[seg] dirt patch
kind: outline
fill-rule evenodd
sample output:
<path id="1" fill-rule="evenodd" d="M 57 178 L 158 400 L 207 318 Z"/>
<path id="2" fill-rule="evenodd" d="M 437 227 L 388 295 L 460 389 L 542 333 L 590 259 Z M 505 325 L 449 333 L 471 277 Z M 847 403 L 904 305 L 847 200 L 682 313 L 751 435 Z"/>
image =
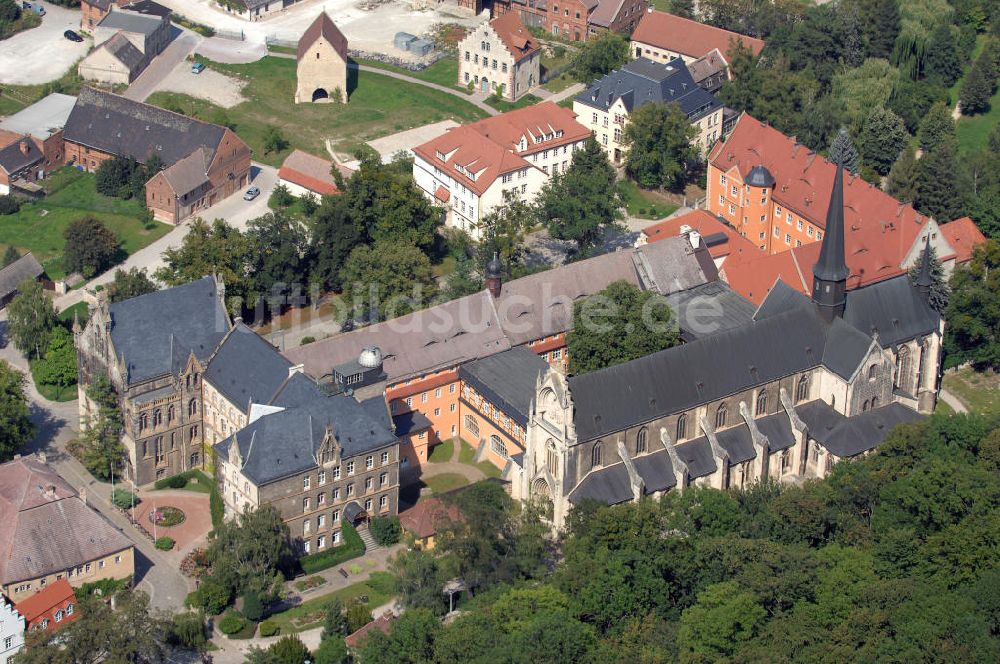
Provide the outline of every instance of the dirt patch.
<path id="1" fill-rule="evenodd" d="M 156 86 L 156 90 L 179 92 L 211 102 L 224 108 L 231 108 L 246 100 L 242 93 L 245 82 L 239 79 L 209 68 L 204 69 L 200 74 L 192 74 L 190 61 L 182 61 L 177 67 Z"/>

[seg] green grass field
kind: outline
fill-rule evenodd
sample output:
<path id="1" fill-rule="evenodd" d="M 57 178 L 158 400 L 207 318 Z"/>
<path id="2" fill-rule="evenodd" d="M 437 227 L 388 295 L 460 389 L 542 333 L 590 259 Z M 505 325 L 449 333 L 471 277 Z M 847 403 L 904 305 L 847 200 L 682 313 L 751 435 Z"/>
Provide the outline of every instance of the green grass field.
<path id="1" fill-rule="evenodd" d="M 970 368 L 962 368 L 955 372 L 946 373 L 943 378 L 943 387 L 960 399 L 971 412 L 985 414 L 1000 414 L 1000 375 L 977 372 Z"/>
<path id="2" fill-rule="evenodd" d="M 959 152 L 964 153 L 972 152 L 983 148 L 987 143 L 988 137 L 991 132 L 1000 122 L 1000 88 L 991 99 L 991 106 L 989 111 L 983 114 L 960 117 L 956 124 L 956 134 Z M 971 68 L 971 63 L 949 91 L 949 97 L 953 103 L 957 103 L 958 95 L 965 78 Z M 981 34 L 977 39 L 975 47 L 970 58 L 970 62 L 974 62 L 983 51 L 989 37 Z"/>
<path id="3" fill-rule="evenodd" d="M 31 250 L 42 265 L 50 278 L 59 279 L 65 276 L 61 258 L 65 246 L 64 231 L 71 222 L 89 214 L 98 218 L 117 235 L 125 252 L 131 254 L 166 234 L 173 227 L 157 222 L 148 230 L 140 220 L 144 208 L 140 202 L 133 200 L 125 201 L 98 194 L 95 189 L 95 175 L 64 168 L 52 173 L 42 184 L 48 193 L 43 199 L 23 205 L 17 214 L 0 217 L 0 252 L 12 245 L 23 253 Z"/>
<path id="4" fill-rule="evenodd" d="M 678 205 L 664 201 L 652 193 L 644 190 L 630 180 L 625 179 L 621 181 L 622 190 L 625 198 L 627 211 L 630 216 L 649 219 L 658 219 L 666 216 L 678 209 Z"/>
<path id="5" fill-rule="evenodd" d="M 392 596 L 392 575 L 387 572 L 373 572 L 368 580 L 310 600 L 288 610 L 272 615 L 267 619 L 279 625 L 280 634 L 291 634 L 321 626 L 325 618 L 325 609 L 328 603 L 334 599 L 339 599 L 343 605 L 363 596 L 367 597 L 366 607 L 373 609 L 387 602 Z"/>
<path id="6" fill-rule="evenodd" d="M 451 58 L 443 58 L 425 69 L 418 71 L 412 71 L 404 68 L 374 60 L 357 59 L 358 63 L 363 65 L 403 74 L 421 80 L 453 88 L 469 95 L 467 88 L 460 85 L 458 75 L 458 61 Z"/>
<path id="7" fill-rule="evenodd" d="M 440 463 L 450 461 L 454 451 L 455 439 L 449 439 L 436 445 L 432 450 L 428 458 L 429 462 L 434 463 Z"/>
<path id="8" fill-rule="evenodd" d="M 446 493 L 452 490 L 466 486 L 470 483 L 464 476 L 454 473 L 446 473 L 429 477 L 422 478 L 422 482 L 433 491 L 434 494 L 439 494 Z"/>
<path id="9" fill-rule="evenodd" d="M 254 63 L 237 65 L 216 63 L 198 54 L 197 59 L 220 72 L 244 78 L 249 82 L 243 92 L 248 100 L 230 109 L 223 109 L 208 102 L 177 93 L 156 92 L 148 99 L 149 103 L 205 120 L 228 124 L 253 148 L 255 160 L 278 166 L 292 149 L 299 148 L 317 155 L 327 155 L 325 143 L 328 138 L 340 153 L 350 154 L 366 141 L 400 131 L 450 118 L 463 124 L 486 116 L 482 110 L 456 96 L 378 74 L 351 70 L 349 76 L 350 100 L 348 104 L 293 104 L 296 61 L 286 58 L 266 57 Z M 287 148 L 278 152 L 264 153 L 264 135 L 269 126 L 275 126 L 290 144 Z"/>
<path id="10" fill-rule="evenodd" d="M 490 97 L 486 99 L 486 103 L 501 112 L 505 112 L 522 108 L 536 104 L 543 100 L 530 93 L 513 102 L 514 103 L 501 99 L 497 99 Z"/>

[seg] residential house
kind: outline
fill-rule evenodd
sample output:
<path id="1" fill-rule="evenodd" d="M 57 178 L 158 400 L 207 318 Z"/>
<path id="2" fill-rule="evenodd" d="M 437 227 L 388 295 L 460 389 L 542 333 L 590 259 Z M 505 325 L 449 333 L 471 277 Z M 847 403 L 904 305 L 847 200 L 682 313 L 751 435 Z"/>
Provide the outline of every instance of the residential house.
<path id="1" fill-rule="evenodd" d="M 64 156 L 63 128 L 76 102 L 76 97 L 59 93 L 51 93 L 37 102 L 0 121 L 0 130 L 22 136 L 30 136 L 42 152 L 44 160 L 36 175 L 41 178 L 65 163 Z"/>
<path id="2" fill-rule="evenodd" d="M 631 51 L 634 58 L 645 58 L 660 62 L 668 62 L 678 58 L 682 58 L 687 65 L 715 52 L 722 59 L 728 75 L 728 65 L 737 43 L 754 55 L 758 55 L 765 45 L 764 41 L 650 8 L 639 22 L 631 37 Z"/>
<path id="3" fill-rule="evenodd" d="M 89 54 L 78 64 L 78 73 L 82 79 L 111 85 L 115 84 L 128 85 L 144 70 L 148 62 L 145 56 L 128 38 L 123 31 L 119 31 Z"/>
<path id="4" fill-rule="evenodd" d="M 131 2 L 120 3 L 116 0 L 81 0 L 80 6 L 81 10 L 81 30 L 93 34 L 100 23 L 113 9 L 126 9 L 130 12 L 160 17 L 169 17 L 171 13 L 170 9 L 151 0 L 138 0 Z M 99 44 L 102 40 L 94 40 Z"/>
<path id="5" fill-rule="evenodd" d="M 453 503 L 443 501 L 440 497 L 423 497 L 413 506 L 399 513 L 400 524 L 403 529 L 412 539 L 414 548 L 430 551 L 434 549 L 436 536 L 439 528 L 450 521 L 455 523 L 461 516 L 458 506 Z"/>
<path id="6" fill-rule="evenodd" d="M 541 501 L 554 528 L 562 528 L 573 505 L 589 499 L 613 505 L 696 485 L 721 489 L 742 488 L 759 481 L 797 482 L 810 477 L 823 478 L 838 460 L 866 454 L 879 445 L 895 425 L 916 420 L 935 409 L 943 320 L 929 305 L 930 263 L 925 259 L 916 286 L 903 277 L 849 293 L 845 288 L 843 171 L 835 176 L 822 252 L 813 268 L 815 284 L 811 299 L 778 284 L 747 324 L 605 369 L 567 378 L 553 370 L 540 379 L 532 395 L 525 454 L 509 473 L 515 499 Z"/>
<path id="7" fill-rule="evenodd" d="M 623 163 L 627 148 L 624 143 L 624 133 L 631 113 L 647 103 L 677 104 L 698 131 L 692 142 L 704 155 L 723 133 L 723 105 L 717 98 L 696 85 L 683 60 L 675 59 L 667 63 L 658 63 L 643 57 L 632 61 L 594 82 L 574 99 L 574 113 L 589 128 L 615 164 Z"/>
<path id="8" fill-rule="evenodd" d="M 722 86 L 728 79 L 728 65 L 722 53 L 716 48 L 705 55 L 686 63 L 694 81 L 698 86 L 710 93 L 714 94 L 720 90 Z"/>
<path id="9" fill-rule="evenodd" d="M 557 0 L 496 0 L 491 8 L 494 17 L 515 12 L 526 26 L 542 29 L 554 36 L 573 41 L 583 41 L 610 30 L 627 35 L 634 30 L 648 5 L 644 0 Z"/>
<path id="10" fill-rule="evenodd" d="M 541 46 L 520 21 L 516 13 L 510 12 L 502 15 L 472 31 L 458 44 L 459 62 L 458 83 L 486 94 L 495 94 L 510 101 L 515 101 L 540 82 Z"/>
<path id="11" fill-rule="evenodd" d="M 285 159 L 278 171 L 278 182 L 286 187 L 293 196 L 301 197 L 310 194 L 319 197 L 339 194 L 336 183 L 332 175 L 333 162 L 295 149 Z M 338 170 L 344 178 L 348 178 L 352 173 L 350 169 L 337 165 Z"/>
<path id="12" fill-rule="evenodd" d="M 336 101 L 346 103 L 349 95 L 347 71 L 348 51 L 348 41 L 326 13 L 322 12 L 304 32 L 298 43 L 296 73 L 297 85 L 294 99 L 295 103 Z"/>
<path id="13" fill-rule="evenodd" d="M 451 129 L 440 136 L 414 148 L 413 174 L 417 185 L 432 202 L 446 209 L 446 225 L 462 229 L 477 239 L 480 233 L 479 224 L 482 216 L 503 202 L 505 196 L 519 196 L 529 200 L 536 195 L 550 175 L 565 171 L 571 162 L 572 152 L 581 147 L 589 134 L 588 129 L 577 121 L 574 113 L 551 102 L 545 102 Z"/>
<path id="14" fill-rule="evenodd" d="M 9 194 L 15 183 L 29 186 L 44 175 L 45 154 L 33 138 L 27 135 L 12 137 L 8 134 L 0 138 L 9 141 L 0 150 L 0 194 Z"/>
<path id="15" fill-rule="evenodd" d="M 0 594 L 0 664 L 8 664 L 11 660 L 22 648 L 24 644 L 25 626 L 25 619 L 17 612 L 13 603 Z"/>
<path id="16" fill-rule="evenodd" d="M 80 92 L 75 105 L 66 122 L 64 133 L 66 162 L 82 170 L 93 171 L 105 160 L 117 156 L 133 157 L 142 164 L 156 155 L 164 168 L 146 183 L 146 202 L 156 218 L 167 223 L 177 223 L 193 213 L 214 204 L 247 186 L 250 180 L 250 148 L 228 128 L 204 122 L 113 94 L 85 87 Z"/>
<path id="17" fill-rule="evenodd" d="M 0 308 L 5 307 L 17 294 L 19 285 L 26 279 L 36 280 L 43 274 L 44 270 L 32 253 L 28 252 L 12 263 L 0 269 Z"/>
<path id="18" fill-rule="evenodd" d="M 84 499 L 45 462 L 44 455 L 36 457 L 21 457 L 0 465 L 0 512 L 4 515 L 0 523 L 0 545 L 7 554 L 0 558 L 0 586 L 4 595 L 16 603 L 61 580 L 66 580 L 74 586 L 103 579 L 126 579 L 134 574 L 133 543 L 102 515 L 88 506 Z"/>
<path id="19" fill-rule="evenodd" d="M 77 600 L 74 589 L 66 579 L 60 579 L 33 594 L 23 599 L 16 604 L 16 609 L 26 622 L 26 631 L 30 632 L 34 630 L 56 631 L 79 618 L 80 614 L 76 609 Z"/>

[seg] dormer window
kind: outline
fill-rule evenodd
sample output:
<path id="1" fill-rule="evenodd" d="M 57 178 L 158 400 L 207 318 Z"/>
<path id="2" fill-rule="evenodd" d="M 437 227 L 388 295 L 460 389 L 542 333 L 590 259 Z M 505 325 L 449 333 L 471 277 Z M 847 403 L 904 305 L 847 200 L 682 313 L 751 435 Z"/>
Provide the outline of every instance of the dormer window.
<path id="1" fill-rule="evenodd" d="M 442 161 L 446 161 L 446 157 L 443 152 L 442 152 L 438 150 L 435 154 L 436 158 Z"/>

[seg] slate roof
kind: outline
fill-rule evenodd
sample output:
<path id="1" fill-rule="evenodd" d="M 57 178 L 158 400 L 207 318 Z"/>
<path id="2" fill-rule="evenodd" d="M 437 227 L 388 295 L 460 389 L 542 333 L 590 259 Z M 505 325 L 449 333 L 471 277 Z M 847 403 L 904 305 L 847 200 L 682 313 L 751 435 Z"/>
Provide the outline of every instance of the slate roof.
<path id="1" fill-rule="evenodd" d="M 0 150 L 0 167 L 8 174 L 12 174 L 43 160 L 44 156 L 31 138 L 23 137 L 19 140 L 15 140 Z M 22 144 L 26 149 L 22 153 Z"/>
<path id="2" fill-rule="evenodd" d="M 398 414 L 393 417 L 393 424 L 395 429 L 395 433 L 400 437 L 424 430 L 428 429 L 432 426 L 432 422 L 425 416 L 417 410 L 412 410 L 405 413 Z M 384 405 L 384 397 L 378 397 L 383 400 Z"/>
<path id="3" fill-rule="evenodd" d="M 755 458 L 756 454 L 753 444 L 751 433 L 745 422 L 741 420 L 740 424 L 716 432 L 716 438 L 720 446 L 727 452 L 730 462 L 736 464 Z"/>
<path id="4" fill-rule="evenodd" d="M 67 120 L 64 132 L 65 140 L 112 154 L 131 156 L 144 163 L 153 153 L 157 154 L 168 168 L 200 147 L 207 147 L 213 155 L 227 130 L 223 127 L 204 122 L 113 94 L 85 87 L 80 90 L 77 102 Z"/>
<path id="5" fill-rule="evenodd" d="M 646 58 L 638 58 L 615 70 L 593 83 L 574 100 L 584 105 L 606 111 L 620 98 L 629 112 L 649 102 L 677 103 L 685 114 L 694 122 L 722 107 L 721 101 L 697 85 L 683 61 L 679 57 L 666 63 L 658 63 Z"/>
<path id="6" fill-rule="evenodd" d="M 796 441 L 796 437 L 792 430 L 788 414 L 782 409 L 777 413 L 754 420 L 759 431 L 768 438 L 770 453 L 792 447 Z"/>
<path id="7" fill-rule="evenodd" d="M 212 153 L 207 148 L 201 147 L 196 149 L 189 155 L 179 160 L 161 172 L 169 184 L 175 195 L 179 197 L 194 192 L 199 189 L 210 187 L 210 181 L 207 174 L 207 170 L 210 164 Z"/>
<path id="8" fill-rule="evenodd" d="M 682 338 L 688 342 L 714 334 L 731 330 L 751 322 L 755 311 L 753 304 L 729 288 L 723 281 L 711 281 L 698 286 L 669 295 L 666 299 L 676 315 Z"/>
<path id="9" fill-rule="evenodd" d="M 238 321 L 232 328 L 212 355 L 202 377 L 219 391 L 226 399 L 241 409 L 248 409 L 250 402 L 261 404 L 269 402 L 288 378 L 292 364 L 273 346 L 243 323 Z"/>
<path id="10" fill-rule="evenodd" d="M 141 66 L 145 59 L 144 54 L 137 48 L 129 40 L 121 30 L 120 30 L 99 47 L 106 51 L 123 65 L 132 73 Z"/>
<path id="11" fill-rule="evenodd" d="M 143 295 L 108 305 L 112 322 L 111 337 L 116 354 L 124 356 L 130 384 L 169 373 L 175 373 L 185 364 L 191 352 L 200 359 L 208 358 L 218 345 L 229 328 L 228 316 L 217 295 L 216 283 L 212 277 L 204 277 L 193 282 Z"/>
<path id="12" fill-rule="evenodd" d="M 843 458 L 855 456 L 878 446 L 896 425 L 922 420 L 924 416 L 897 402 L 850 417 L 846 417 L 835 411 L 824 401 L 818 400 L 796 407 L 796 411 L 808 428 L 809 435 L 836 456 Z"/>
<path id="13" fill-rule="evenodd" d="M 347 458 L 390 445 L 397 439 L 390 429 L 354 398 L 342 394 L 328 395 L 310 379 L 301 373 L 295 373 L 282 387 L 269 405 L 282 407 L 281 411 L 262 416 L 231 436 L 215 444 L 214 449 L 224 458 L 228 458 L 230 443 L 235 439 L 244 463 L 242 471 L 258 487 L 308 470 L 316 466 L 315 456 L 329 425 L 342 449 L 342 457 Z"/>
<path id="14" fill-rule="evenodd" d="M 844 319 L 858 329 L 865 332 L 878 331 L 880 345 L 884 347 L 895 346 L 906 341 L 936 332 L 939 328 L 941 317 L 927 302 L 921 293 L 910 284 L 908 275 L 903 275 L 848 292 Z"/>
<path id="15" fill-rule="evenodd" d="M 0 583 L 5 585 L 66 570 L 132 547 L 131 541 L 100 514 L 86 505 L 68 483 L 49 466 L 36 459 L 25 457 L 0 465 L 0 548 L 4 553 L 0 558 Z"/>
<path id="16" fill-rule="evenodd" d="M 301 60 L 315 42 L 321 37 L 330 43 L 341 57 L 346 61 L 348 54 L 348 43 L 346 38 L 324 10 L 304 32 L 298 43 L 297 60 Z M 258 0 L 253 6 L 263 4 L 266 0 Z M 252 7 L 248 1 L 248 7 Z"/>
<path id="17" fill-rule="evenodd" d="M 523 346 L 519 346 L 510 350 L 462 365 L 459 369 L 459 376 L 496 407 L 500 409 L 523 428 L 527 426 L 530 404 L 537 382 L 538 377 L 548 370 L 548 363 L 535 353 Z"/>
<path id="18" fill-rule="evenodd" d="M 687 464 L 688 474 L 692 479 L 709 475 L 715 472 L 717 468 L 709 441 L 705 435 L 675 446 L 679 458 Z"/>
<path id="19" fill-rule="evenodd" d="M 7 266 L 0 269 L 0 299 L 5 298 L 16 291 L 18 285 L 25 279 L 35 279 L 42 274 L 44 270 L 32 253 L 28 252 L 16 261 Z"/>
<path id="20" fill-rule="evenodd" d="M 162 24 L 162 17 L 113 10 L 100 21 L 97 27 L 121 30 L 128 32 L 141 34 L 148 36 L 156 32 Z"/>
<path id="21" fill-rule="evenodd" d="M 749 324 L 598 371 L 569 378 L 569 386 L 574 399 L 577 436 L 581 442 L 722 398 L 754 386 L 773 381 L 823 364 L 843 378 L 851 377 L 869 350 L 871 340 L 839 319 L 828 325 L 809 306 L 781 313 Z"/>
<path id="22" fill-rule="evenodd" d="M 132 12 L 149 15 L 163 17 L 168 16 L 172 13 L 171 9 L 150 0 L 140 0 L 126 5 L 123 9 Z"/>

